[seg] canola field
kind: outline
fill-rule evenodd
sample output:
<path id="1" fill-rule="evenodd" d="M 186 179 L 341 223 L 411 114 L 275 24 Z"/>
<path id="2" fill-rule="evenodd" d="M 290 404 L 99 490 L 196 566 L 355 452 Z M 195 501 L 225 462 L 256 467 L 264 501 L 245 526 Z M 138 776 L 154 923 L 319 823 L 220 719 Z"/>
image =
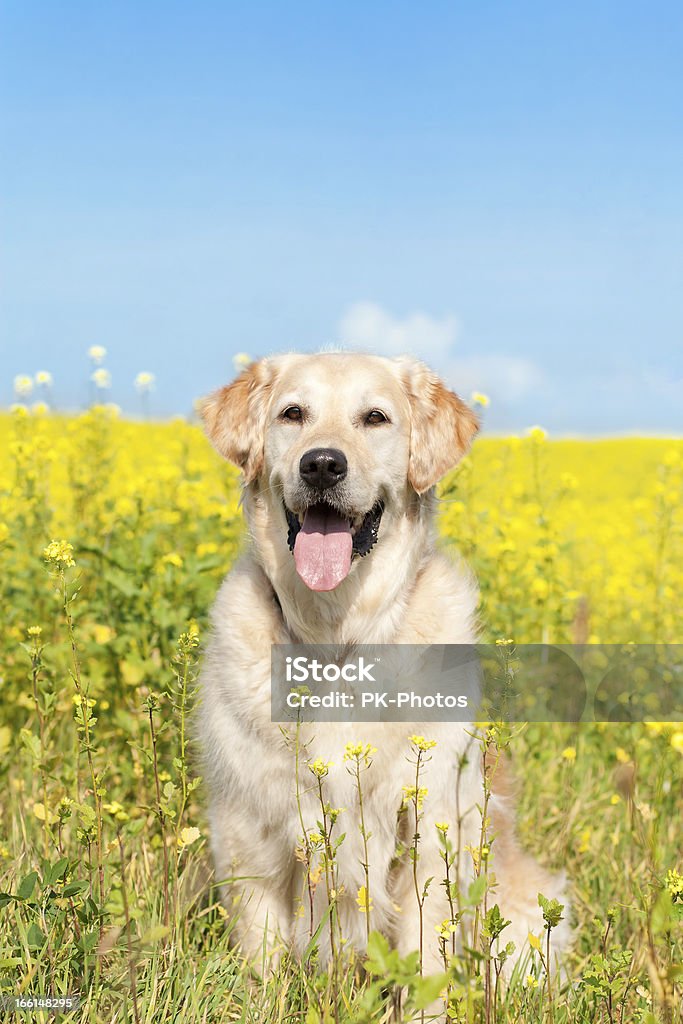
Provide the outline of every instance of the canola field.
<path id="1" fill-rule="evenodd" d="M 229 948 L 230 919 L 212 887 L 202 789 L 193 756 L 189 721 L 209 608 L 219 582 L 245 543 L 237 473 L 213 452 L 198 426 L 179 420 L 161 424 L 128 422 L 104 406 L 71 418 L 22 410 L 0 416 L 0 987 L 2 1020 L 20 1020 L 15 998 L 32 1020 L 48 1020 L 47 1006 L 26 1006 L 32 998 L 60 998 L 64 1021 L 355 1023 L 422 1019 L 424 1004 L 443 992 L 454 1022 L 680 1022 L 683 969 L 683 723 L 536 724 L 515 728 L 501 740 L 516 766 L 520 789 L 519 836 L 546 866 L 566 871 L 576 938 L 563 978 L 543 973 L 546 935 L 537 937 L 524 972 L 507 988 L 491 985 L 497 969 L 485 947 L 461 952 L 432 985 L 373 935 L 367 960 L 328 971 L 312 954 L 304 964 L 287 961 L 262 975 Z M 442 483 L 439 527 L 444 546 L 471 565 L 480 582 L 482 636 L 491 642 L 678 643 L 683 635 L 683 441 L 639 438 L 597 441 L 553 440 L 537 427 L 523 438 L 480 438 L 464 463 Z"/>

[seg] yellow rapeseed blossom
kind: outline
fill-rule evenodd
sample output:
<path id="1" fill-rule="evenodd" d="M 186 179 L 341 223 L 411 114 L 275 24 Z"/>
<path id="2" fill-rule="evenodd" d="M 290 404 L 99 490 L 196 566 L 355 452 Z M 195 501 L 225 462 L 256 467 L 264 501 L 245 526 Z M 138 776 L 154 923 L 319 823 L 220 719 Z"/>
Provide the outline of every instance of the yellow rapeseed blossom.
<path id="1" fill-rule="evenodd" d="M 362 762 L 368 767 L 371 757 L 377 752 L 377 748 L 373 747 L 370 743 L 346 743 L 345 750 L 343 757 L 344 761 L 355 761 Z"/>
<path id="2" fill-rule="evenodd" d="M 53 540 L 44 550 L 43 554 L 45 561 L 57 568 L 62 569 L 72 567 L 76 565 L 73 555 L 73 545 L 65 540 Z"/>
<path id="3" fill-rule="evenodd" d="M 324 778 L 328 775 L 330 767 L 332 766 L 332 762 L 326 762 L 320 757 L 308 763 L 307 767 L 313 775 L 320 779 Z"/>
<path id="4" fill-rule="evenodd" d="M 420 735 L 412 735 L 410 738 L 410 742 L 421 752 L 425 752 L 433 748 L 437 745 L 437 741 L 433 740 L 426 740 L 424 736 Z"/>
<path id="5" fill-rule="evenodd" d="M 683 876 L 676 869 L 672 869 L 667 872 L 665 883 L 674 903 L 683 903 Z"/>
<path id="6" fill-rule="evenodd" d="M 425 799 L 428 794 L 428 789 L 425 787 L 403 786 L 402 789 L 404 806 L 416 803 L 418 809 L 422 808 Z"/>
<path id="7" fill-rule="evenodd" d="M 361 913 L 369 913 L 373 908 L 372 898 L 368 894 L 366 886 L 364 885 L 359 887 L 356 898 L 357 905 Z"/>

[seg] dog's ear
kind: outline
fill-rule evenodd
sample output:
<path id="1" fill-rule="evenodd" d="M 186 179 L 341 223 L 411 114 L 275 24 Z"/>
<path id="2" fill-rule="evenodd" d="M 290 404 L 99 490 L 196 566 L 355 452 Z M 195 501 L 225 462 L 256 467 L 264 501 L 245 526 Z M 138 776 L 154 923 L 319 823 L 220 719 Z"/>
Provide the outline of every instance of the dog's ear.
<path id="1" fill-rule="evenodd" d="M 272 382 L 272 375 L 267 359 L 250 364 L 232 383 L 214 392 L 201 403 L 200 412 L 206 434 L 219 453 L 243 471 L 245 484 L 251 483 L 262 470 L 264 455 L 264 435 L 267 398 Z"/>
<path id="2" fill-rule="evenodd" d="M 411 430 L 408 478 L 411 485 L 418 494 L 424 493 L 437 483 L 446 472 L 458 463 L 467 451 L 479 427 L 477 417 L 463 400 L 447 388 L 441 380 L 421 362 L 411 359 L 401 358 L 396 360 L 411 408 Z"/>

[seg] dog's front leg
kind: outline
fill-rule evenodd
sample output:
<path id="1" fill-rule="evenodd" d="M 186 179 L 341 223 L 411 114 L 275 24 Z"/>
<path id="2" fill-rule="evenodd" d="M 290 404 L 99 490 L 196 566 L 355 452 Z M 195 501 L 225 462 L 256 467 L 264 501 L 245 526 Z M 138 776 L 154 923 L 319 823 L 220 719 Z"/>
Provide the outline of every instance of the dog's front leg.
<path id="1" fill-rule="evenodd" d="M 286 830 L 275 832 L 259 822 L 256 809 L 241 806 L 237 800 L 220 806 L 212 805 L 212 846 L 216 870 L 216 881 L 220 886 L 222 900 L 230 916 L 231 938 L 255 967 L 275 965 L 291 940 L 292 916 L 292 900 L 291 896 L 293 851 L 285 840 Z"/>

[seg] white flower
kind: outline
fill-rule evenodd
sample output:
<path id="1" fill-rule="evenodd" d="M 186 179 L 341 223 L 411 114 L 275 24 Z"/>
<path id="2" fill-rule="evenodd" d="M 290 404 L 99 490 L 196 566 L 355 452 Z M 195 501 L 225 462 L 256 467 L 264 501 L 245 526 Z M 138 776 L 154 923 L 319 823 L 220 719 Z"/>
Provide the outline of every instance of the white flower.
<path id="1" fill-rule="evenodd" d="M 111 374 L 107 369 L 101 368 L 97 368 L 91 375 L 91 380 L 98 389 L 109 389 L 111 386 Z"/>
<path id="2" fill-rule="evenodd" d="M 14 379 L 14 391 L 16 395 L 21 397 L 30 395 L 33 390 L 33 381 L 31 377 L 27 375 L 17 375 Z"/>
<path id="3" fill-rule="evenodd" d="M 240 352 L 233 357 L 233 364 L 235 372 L 240 372 L 252 363 L 253 361 L 252 357 L 246 353 Z"/>
<path id="4" fill-rule="evenodd" d="M 107 355 L 107 349 L 100 345 L 92 345 L 88 350 L 88 356 L 97 365 L 101 364 Z"/>
<path id="5" fill-rule="evenodd" d="M 35 380 L 36 384 L 40 386 L 51 387 L 53 383 L 53 378 L 51 373 L 47 371 L 43 370 L 44 371 L 38 371 L 35 376 Z"/>
<path id="6" fill-rule="evenodd" d="M 147 392 L 153 389 L 155 382 L 155 375 L 149 372 L 144 371 L 137 374 L 134 383 L 135 388 L 142 393 Z"/>

